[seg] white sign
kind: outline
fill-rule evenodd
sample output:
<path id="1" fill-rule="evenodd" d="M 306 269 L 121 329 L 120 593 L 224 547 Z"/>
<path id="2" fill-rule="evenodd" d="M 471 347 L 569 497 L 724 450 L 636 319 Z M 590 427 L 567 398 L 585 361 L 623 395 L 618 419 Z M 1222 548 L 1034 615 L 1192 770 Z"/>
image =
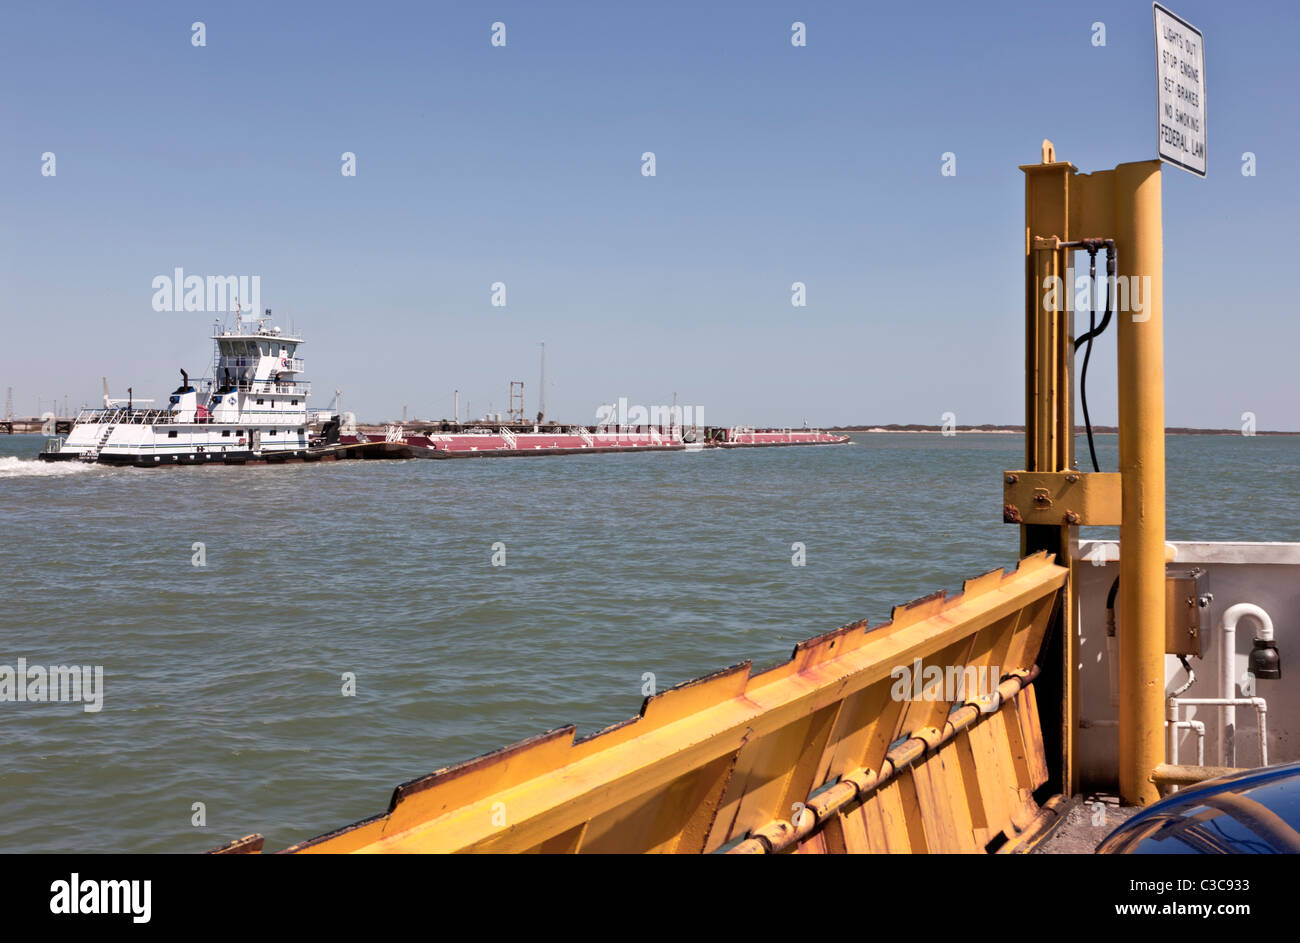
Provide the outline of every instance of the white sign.
<path id="1" fill-rule="evenodd" d="M 1203 37 L 1200 31 L 1155 2 L 1154 13 L 1158 92 L 1158 152 L 1161 159 L 1202 177 L 1206 176 L 1206 104 Z"/>

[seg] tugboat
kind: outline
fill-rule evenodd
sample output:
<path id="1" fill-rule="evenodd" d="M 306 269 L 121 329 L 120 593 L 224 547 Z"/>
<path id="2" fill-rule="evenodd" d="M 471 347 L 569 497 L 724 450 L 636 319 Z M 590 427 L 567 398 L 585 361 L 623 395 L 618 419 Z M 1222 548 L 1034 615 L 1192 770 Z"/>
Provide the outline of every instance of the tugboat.
<path id="1" fill-rule="evenodd" d="M 39 457 L 46 461 L 76 460 L 91 463 L 145 467 L 184 464 L 239 464 L 317 460 L 334 456 L 333 443 L 337 441 L 338 421 L 325 422 L 323 434 L 313 435 L 307 401 L 311 384 L 300 379 L 304 362 L 296 354 L 304 340 L 270 325 L 271 309 L 263 317 L 246 320 L 239 312 L 231 329 L 218 324 L 212 337 L 216 346 L 214 377 L 191 383 L 187 371 L 181 370 L 182 382 L 170 395 L 166 409 L 136 407 L 134 400 L 111 399 L 105 391 L 103 408 L 82 408 L 67 437 L 49 439 Z"/>

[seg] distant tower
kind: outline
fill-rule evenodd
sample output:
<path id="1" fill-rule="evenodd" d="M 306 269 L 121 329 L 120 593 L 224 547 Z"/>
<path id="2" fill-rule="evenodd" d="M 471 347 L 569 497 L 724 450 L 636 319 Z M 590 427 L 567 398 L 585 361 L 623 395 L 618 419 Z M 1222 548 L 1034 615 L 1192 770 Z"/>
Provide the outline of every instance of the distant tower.
<path id="1" fill-rule="evenodd" d="M 545 349 L 545 343 L 541 342 L 541 372 L 539 392 L 539 410 L 537 416 L 538 423 L 544 421 L 546 410 L 546 372 Z"/>
<path id="2" fill-rule="evenodd" d="M 5 408 L 5 418 L 10 421 L 13 417 L 13 391 L 11 386 L 7 388 Z"/>
<path id="3" fill-rule="evenodd" d="M 509 413 L 511 421 L 521 423 L 525 422 L 524 391 L 524 383 L 520 381 L 510 381 L 510 406 Z"/>

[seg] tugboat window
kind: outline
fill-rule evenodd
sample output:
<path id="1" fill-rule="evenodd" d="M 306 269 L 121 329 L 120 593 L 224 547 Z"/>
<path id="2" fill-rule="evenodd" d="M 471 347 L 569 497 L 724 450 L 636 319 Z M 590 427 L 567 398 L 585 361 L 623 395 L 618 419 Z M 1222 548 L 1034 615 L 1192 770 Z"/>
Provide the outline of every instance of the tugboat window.
<path id="1" fill-rule="evenodd" d="M 177 438 L 177 430 L 171 430 L 167 433 L 169 438 Z"/>

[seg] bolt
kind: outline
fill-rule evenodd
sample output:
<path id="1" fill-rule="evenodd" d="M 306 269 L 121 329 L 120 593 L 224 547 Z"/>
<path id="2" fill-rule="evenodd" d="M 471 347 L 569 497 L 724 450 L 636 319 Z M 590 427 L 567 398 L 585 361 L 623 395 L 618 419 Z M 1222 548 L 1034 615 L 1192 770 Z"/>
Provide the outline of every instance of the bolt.
<path id="1" fill-rule="evenodd" d="M 1008 485 L 1014 485 L 1018 480 L 1018 476 L 1012 474 L 1008 474 L 1005 479 L 1005 483 Z"/>
<path id="2" fill-rule="evenodd" d="M 1071 473 L 1067 475 L 1065 480 L 1069 483 L 1076 483 L 1079 479 L 1079 475 Z"/>
<path id="3" fill-rule="evenodd" d="M 1067 510 L 1065 514 L 1065 519 L 1068 524 L 1075 525 L 1079 524 L 1081 519 L 1078 513 L 1072 510 Z"/>

